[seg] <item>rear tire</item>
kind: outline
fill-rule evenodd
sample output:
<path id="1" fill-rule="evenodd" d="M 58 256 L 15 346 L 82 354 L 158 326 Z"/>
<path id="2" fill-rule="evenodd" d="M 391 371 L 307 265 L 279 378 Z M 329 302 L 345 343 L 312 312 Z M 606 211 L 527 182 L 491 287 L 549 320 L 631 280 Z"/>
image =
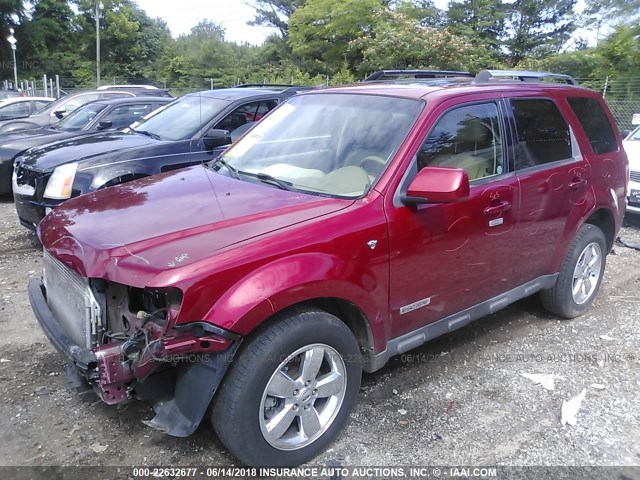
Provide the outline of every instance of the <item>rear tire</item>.
<path id="1" fill-rule="evenodd" d="M 601 229 L 594 225 L 584 224 L 579 230 L 561 266 L 558 277 L 554 286 L 541 292 L 541 300 L 544 307 L 553 314 L 568 319 L 577 317 L 585 313 L 593 301 L 600 287 L 605 270 L 607 246 L 605 237 Z"/>
<path id="2" fill-rule="evenodd" d="M 214 428 L 220 440 L 230 452 L 244 464 L 259 466 L 296 466 L 313 459 L 329 445 L 343 428 L 357 402 L 362 372 L 357 341 L 347 326 L 336 317 L 324 311 L 311 310 L 294 312 L 280 319 L 248 340 L 234 360 L 215 397 L 211 417 Z"/>

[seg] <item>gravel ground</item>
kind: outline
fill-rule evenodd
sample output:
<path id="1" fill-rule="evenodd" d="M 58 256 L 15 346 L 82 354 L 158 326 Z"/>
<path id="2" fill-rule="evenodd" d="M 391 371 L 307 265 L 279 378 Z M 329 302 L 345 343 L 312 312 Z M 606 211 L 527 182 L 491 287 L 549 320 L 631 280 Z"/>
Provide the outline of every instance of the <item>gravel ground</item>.
<path id="1" fill-rule="evenodd" d="M 637 347 L 640 337 L 640 252 L 617 246 L 609 257 L 604 284 L 589 314 L 572 321 L 560 321 L 545 313 L 533 297 L 391 361 L 383 370 L 363 378 L 360 401 L 348 427 L 329 450 L 318 458 L 316 464 L 367 465 L 640 465 L 640 358 Z M 235 460 L 220 446 L 207 420 L 190 439 L 177 439 L 156 432 L 141 422 L 154 416 L 149 404 L 138 402 L 112 407 L 100 403 L 92 393 L 80 395 L 66 389 L 63 360 L 42 334 L 30 309 L 26 289 L 28 277 L 41 275 L 41 250 L 35 237 L 18 224 L 12 203 L 6 198 L 0 200 L 0 396 L 0 465 L 232 465 Z M 575 426 L 560 425 L 561 402 L 577 395 L 586 387 L 586 395 Z M 549 391 L 525 378 L 520 373 L 556 374 L 555 390 Z M 640 217 L 628 219 L 620 235 L 626 240 L 640 241 Z"/>

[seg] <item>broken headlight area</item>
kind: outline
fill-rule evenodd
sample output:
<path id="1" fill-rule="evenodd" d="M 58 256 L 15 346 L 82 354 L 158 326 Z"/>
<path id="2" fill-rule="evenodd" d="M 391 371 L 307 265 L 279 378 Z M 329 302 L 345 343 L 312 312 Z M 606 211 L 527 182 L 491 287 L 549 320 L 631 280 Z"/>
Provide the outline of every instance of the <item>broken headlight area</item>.
<path id="1" fill-rule="evenodd" d="M 89 287 L 101 314 L 99 324 L 93 328 L 91 351 L 85 352 L 83 363 L 86 367 L 80 369 L 93 389 L 106 404 L 115 404 L 136 396 L 136 385 L 143 383 L 151 376 L 186 363 L 207 361 L 207 355 L 227 350 L 236 339 L 234 334 L 205 323 L 199 322 L 174 327 L 182 299 L 180 290 L 173 288 L 135 288 L 102 280 L 92 280 Z"/>

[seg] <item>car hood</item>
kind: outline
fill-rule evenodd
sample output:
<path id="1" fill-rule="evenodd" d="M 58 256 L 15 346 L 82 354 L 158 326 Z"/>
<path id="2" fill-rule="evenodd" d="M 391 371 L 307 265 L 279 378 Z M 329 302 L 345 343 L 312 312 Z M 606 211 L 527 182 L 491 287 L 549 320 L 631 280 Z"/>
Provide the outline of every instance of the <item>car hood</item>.
<path id="1" fill-rule="evenodd" d="M 25 117 L 15 119 L 0 121 L 0 128 L 10 125 L 14 123 L 22 128 L 25 122 L 31 124 L 31 125 L 42 126 L 42 127 L 50 125 L 51 121 L 50 117 L 49 112 L 45 112 L 45 114 L 32 115 Z M 35 128 L 37 127 L 31 126 L 30 128 Z"/>
<path id="2" fill-rule="evenodd" d="M 136 287 L 176 284 L 181 279 L 188 279 L 197 262 L 209 259 L 219 250 L 286 227 L 337 211 L 352 204 L 352 200 L 334 199 L 282 190 L 269 186 L 228 178 L 200 165 L 130 182 L 71 199 L 47 215 L 38 226 L 38 234 L 46 250 L 85 277 L 100 278 Z"/>
<path id="3" fill-rule="evenodd" d="M 127 153 L 135 152 L 138 148 L 153 144 L 164 143 L 144 135 L 139 134 L 116 132 L 107 132 L 103 133 L 91 133 L 79 135 L 64 140 L 48 143 L 38 148 L 28 151 L 24 156 L 22 162 L 34 169 L 42 171 L 51 170 L 60 165 L 76 161 L 80 161 L 99 157 L 103 155 L 109 155 L 112 161 L 131 158 Z"/>
<path id="4" fill-rule="evenodd" d="M 623 146 L 628 158 L 630 169 L 634 171 L 640 171 L 640 141 L 636 140 L 628 140 L 623 142 Z"/>
<path id="5" fill-rule="evenodd" d="M 43 135 L 60 132 L 60 130 L 56 130 L 52 128 L 44 127 L 35 127 L 30 129 L 7 133 L 0 136 L 0 142 L 4 144 L 27 137 L 34 136 Z"/>
<path id="6" fill-rule="evenodd" d="M 28 130 L 16 133 L 1 139 L 0 152 L 0 158 L 5 158 L 10 152 L 12 157 L 26 150 L 71 138 L 80 134 L 79 132 L 65 132 L 58 130 L 43 128 L 42 129 Z"/>

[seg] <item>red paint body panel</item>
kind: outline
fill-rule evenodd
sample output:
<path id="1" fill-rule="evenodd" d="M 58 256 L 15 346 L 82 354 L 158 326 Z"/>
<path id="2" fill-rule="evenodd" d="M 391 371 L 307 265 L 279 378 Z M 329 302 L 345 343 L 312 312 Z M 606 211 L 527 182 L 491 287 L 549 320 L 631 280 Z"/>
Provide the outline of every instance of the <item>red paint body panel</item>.
<path id="1" fill-rule="evenodd" d="M 82 275 L 139 287 L 178 287 L 184 294 L 176 324 L 205 321 L 245 336 L 275 313 L 301 302 L 319 298 L 339 298 L 356 306 L 366 318 L 373 338 L 372 351 L 383 352 L 389 340 L 488 299 L 540 276 L 556 272 L 576 231 L 596 209 L 606 209 L 613 217 L 617 233 L 624 211 L 626 158 L 621 150 L 598 158 L 591 152 L 589 142 L 564 98 L 567 93 L 599 98 L 594 92 L 576 87 L 509 83 L 438 88 L 409 85 L 361 85 L 338 90 L 360 94 L 391 95 L 425 99 L 424 111 L 374 187 L 365 197 L 355 200 L 333 199 L 281 190 L 221 176 L 204 167 L 194 167 L 149 178 L 72 199 L 46 217 L 38 228 L 45 249 Z M 582 156 L 567 164 L 502 175 L 498 180 L 472 182 L 468 199 L 457 203 L 403 205 L 398 199 L 399 190 L 417 150 L 438 117 L 448 108 L 462 103 L 501 99 L 510 96 L 552 97 L 571 126 Z M 426 305 L 417 310 L 401 314 L 401 307 L 427 299 Z M 577 180 L 584 180 L 576 190 L 571 185 Z M 304 95 L 323 95 L 323 90 Z"/>

